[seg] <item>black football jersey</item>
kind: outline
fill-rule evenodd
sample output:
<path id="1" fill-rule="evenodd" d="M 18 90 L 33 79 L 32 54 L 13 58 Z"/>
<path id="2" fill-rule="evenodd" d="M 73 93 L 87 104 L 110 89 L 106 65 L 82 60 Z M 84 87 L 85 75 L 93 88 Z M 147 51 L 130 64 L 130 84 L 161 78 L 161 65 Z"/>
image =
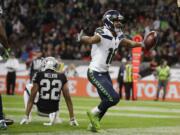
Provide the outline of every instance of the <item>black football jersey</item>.
<path id="1" fill-rule="evenodd" d="M 47 70 L 45 71 L 41 71 L 36 73 L 33 78 L 33 83 L 37 83 L 39 86 L 39 98 L 37 104 L 36 104 L 39 111 L 44 113 L 48 113 L 48 114 L 59 110 L 59 103 L 61 90 L 64 85 L 67 81 L 67 79 L 64 73 L 58 73 L 52 70 Z"/>

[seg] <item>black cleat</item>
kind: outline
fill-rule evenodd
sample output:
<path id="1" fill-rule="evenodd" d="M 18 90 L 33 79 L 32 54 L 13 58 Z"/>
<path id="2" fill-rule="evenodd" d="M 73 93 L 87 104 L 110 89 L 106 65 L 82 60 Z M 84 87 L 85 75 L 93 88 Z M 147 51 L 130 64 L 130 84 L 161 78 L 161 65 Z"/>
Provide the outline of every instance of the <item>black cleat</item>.
<path id="1" fill-rule="evenodd" d="M 0 120 L 0 130 L 3 129 L 1 130 L 6 130 L 7 128 L 7 126 L 5 120 Z"/>
<path id="2" fill-rule="evenodd" d="M 11 119 L 5 118 L 4 120 L 6 124 L 7 125 L 11 125 L 15 122 Z"/>

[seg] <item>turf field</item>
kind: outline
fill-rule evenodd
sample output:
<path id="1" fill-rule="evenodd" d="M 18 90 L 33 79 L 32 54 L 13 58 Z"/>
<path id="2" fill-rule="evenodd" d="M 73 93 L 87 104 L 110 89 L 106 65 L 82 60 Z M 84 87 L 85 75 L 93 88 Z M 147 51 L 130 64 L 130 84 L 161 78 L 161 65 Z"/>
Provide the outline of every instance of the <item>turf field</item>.
<path id="1" fill-rule="evenodd" d="M 27 134 L 50 135 L 48 134 L 56 135 L 54 134 L 63 135 L 89 135 L 93 134 L 98 135 L 98 134 L 109 135 L 180 135 L 180 103 L 168 102 L 143 101 L 126 101 L 122 100 L 118 105 L 110 109 L 104 118 L 101 122 L 101 127 L 103 130 L 99 133 L 92 133 L 86 130 L 89 122 L 85 112 L 99 103 L 99 99 L 95 98 L 91 98 L 73 97 L 72 100 L 73 100 L 76 117 L 79 123 L 79 127 L 72 127 L 68 125 L 69 118 L 67 109 L 65 103 L 63 99 L 61 101 L 60 110 L 60 117 L 65 121 L 61 124 L 59 124 L 52 126 L 44 126 L 42 122 L 49 122 L 47 118 L 37 116 L 35 110 L 33 112 L 33 117 L 32 122 L 28 125 L 19 125 L 20 120 L 24 115 L 23 102 L 23 98 L 20 96 L 9 96 L 3 95 L 4 110 L 6 117 L 14 119 L 15 124 L 10 126 L 7 131 L 0 131 L 0 135 L 3 134 Z"/>

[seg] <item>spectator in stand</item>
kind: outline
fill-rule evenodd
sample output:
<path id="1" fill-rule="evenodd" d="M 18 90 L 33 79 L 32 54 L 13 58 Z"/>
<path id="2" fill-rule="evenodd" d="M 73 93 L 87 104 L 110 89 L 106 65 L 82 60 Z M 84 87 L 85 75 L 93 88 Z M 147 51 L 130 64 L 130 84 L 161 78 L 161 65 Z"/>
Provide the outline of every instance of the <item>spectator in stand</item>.
<path id="1" fill-rule="evenodd" d="M 58 57 L 59 54 L 62 59 L 79 59 L 90 60 L 90 49 L 86 48 L 82 45 L 78 45 L 78 48 L 75 48 L 77 43 L 74 39 L 75 35 L 79 32 L 82 27 L 86 26 L 86 33 L 92 35 L 96 27 L 101 26 L 101 18 L 102 14 L 107 10 L 107 7 L 113 7 L 113 9 L 121 9 L 121 13 L 127 19 L 124 27 L 125 31 L 128 35 L 132 37 L 137 34 L 143 35 L 148 32 L 152 30 L 158 31 L 159 39 L 159 44 L 157 48 L 157 54 L 156 58 L 160 59 L 165 58 L 169 60 L 173 58 L 177 58 L 179 52 L 178 48 L 180 41 L 178 39 L 180 36 L 177 36 L 180 31 L 180 22 L 179 9 L 177 8 L 177 4 L 175 0 L 160 1 L 150 0 L 139 0 L 134 3 L 130 0 L 124 0 L 120 1 L 114 0 L 108 1 L 110 0 L 84 0 L 86 1 L 78 0 L 55 1 L 49 0 L 37 0 L 26 1 L 12 0 L 6 0 L 5 3 L 8 14 L 6 22 L 6 29 L 8 30 L 8 34 L 18 45 L 23 46 L 29 47 L 28 42 L 32 42 L 37 41 L 31 45 L 38 44 L 43 49 L 41 50 L 48 49 L 48 55 L 54 55 Z M 178 60 L 173 59 L 170 64 L 172 65 L 178 62 L 180 63 Z M 119 60 L 125 56 L 115 57 L 115 60 Z M 89 25 L 90 22 L 89 16 L 95 21 Z M 36 35 L 32 39 L 31 35 L 36 32 Z M 169 44 L 169 48 L 164 49 L 167 43 Z M 148 62 L 152 59 L 145 59 L 143 60 Z M 20 51 L 23 55 L 25 49 Z M 81 53 L 76 56 L 76 52 Z M 142 8 L 138 8 L 140 4 Z M 51 47 L 47 46 L 51 43 Z M 125 54 L 126 52 L 122 53 Z"/>
<path id="2" fill-rule="evenodd" d="M 77 73 L 76 66 L 74 64 L 70 64 L 66 69 L 65 71 L 65 75 L 68 77 L 77 77 L 78 75 L 78 71 Z"/>
<path id="3" fill-rule="evenodd" d="M 155 59 L 156 58 L 151 58 L 153 59 L 149 62 L 148 66 L 140 70 L 139 74 L 141 79 L 144 77 L 149 76 L 147 75 L 155 74 L 158 64 Z M 146 65 L 147 65 L 147 64 L 146 63 Z"/>

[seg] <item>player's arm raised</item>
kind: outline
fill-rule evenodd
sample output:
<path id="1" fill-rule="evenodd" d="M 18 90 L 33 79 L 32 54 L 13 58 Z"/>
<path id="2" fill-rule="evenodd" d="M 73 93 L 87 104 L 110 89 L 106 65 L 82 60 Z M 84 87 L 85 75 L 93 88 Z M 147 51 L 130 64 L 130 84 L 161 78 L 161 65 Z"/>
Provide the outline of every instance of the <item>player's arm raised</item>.
<path id="1" fill-rule="evenodd" d="M 121 40 L 123 41 L 120 42 L 120 45 L 124 45 L 123 46 L 132 48 L 137 47 L 144 47 L 144 43 L 142 42 L 136 42 L 125 38 Z"/>
<path id="2" fill-rule="evenodd" d="M 70 125 L 73 126 L 78 126 L 79 125 L 75 118 L 73 109 L 73 105 L 70 95 L 68 85 L 68 83 L 65 83 L 62 89 L 63 95 L 65 99 L 66 104 L 68 108 L 70 119 Z"/>
<path id="3" fill-rule="evenodd" d="M 78 33 L 77 37 L 77 41 L 82 43 L 85 44 L 89 45 L 97 43 L 99 43 L 101 40 L 100 36 L 99 36 L 96 34 L 92 36 L 83 36 L 83 30 L 80 31 L 82 32 Z"/>

